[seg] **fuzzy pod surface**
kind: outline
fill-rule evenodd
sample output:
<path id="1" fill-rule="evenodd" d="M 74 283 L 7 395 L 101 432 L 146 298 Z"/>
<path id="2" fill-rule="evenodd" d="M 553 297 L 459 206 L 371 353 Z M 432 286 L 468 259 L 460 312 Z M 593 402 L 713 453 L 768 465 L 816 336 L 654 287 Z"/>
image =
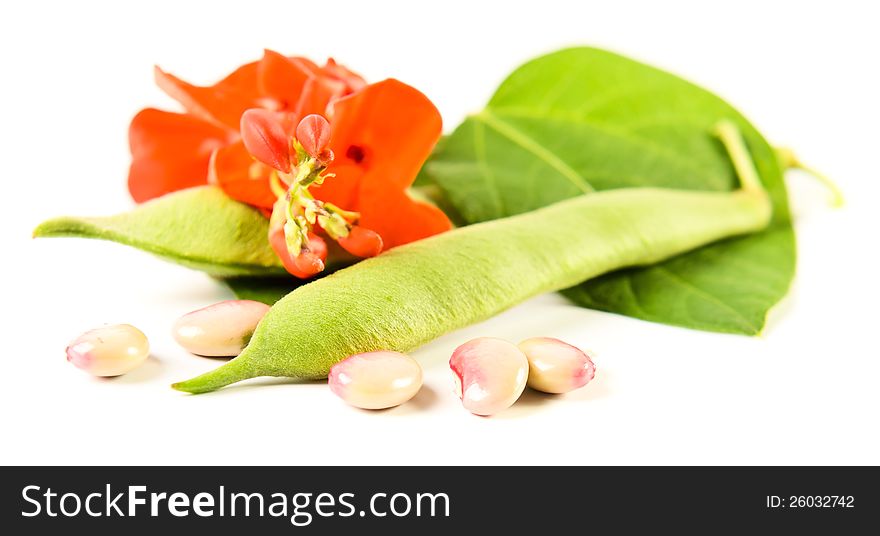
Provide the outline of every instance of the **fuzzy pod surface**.
<path id="1" fill-rule="evenodd" d="M 744 181 L 744 188 L 731 192 L 710 192 L 644 188 L 610 190 L 570 199 L 532 212 L 465 227 L 396 248 L 298 288 L 274 305 L 258 326 L 248 347 L 236 358 L 215 370 L 172 386 L 181 391 L 201 394 L 247 378 L 270 376 L 318 379 L 326 377 L 331 366 L 350 355 L 377 350 L 409 351 L 445 333 L 485 319 L 538 294 L 563 289 L 608 272 L 625 267 L 651 264 L 721 239 L 760 230 L 769 224 L 772 208 L 764 189 Z"/>

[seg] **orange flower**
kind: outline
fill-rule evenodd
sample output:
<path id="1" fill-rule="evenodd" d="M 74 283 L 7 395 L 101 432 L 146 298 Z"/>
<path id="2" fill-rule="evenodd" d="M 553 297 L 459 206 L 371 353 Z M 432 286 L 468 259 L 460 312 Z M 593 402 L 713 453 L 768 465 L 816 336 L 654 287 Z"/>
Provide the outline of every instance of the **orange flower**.
<path id="1" fill-rule="evenodd" d="M 452 227 L 447 216 L 437 207 L 411 199 L 406 192 L 441 135 L 442 124 L 439 112 L 430 100 L 417 90 L 393 78 L 367 86 L 362 90 L 336 101 L 332 107 L 330 148 L 336 157 L 327 170 L 336 175 L 314 190 L 315 197 L 361 213 L 360 224 L 377 232 L 383 238 L 386 249 L 448 230 Z"/>
<path id="2" fill-rule="evenodd" d="M 187 113 L 173 113 L 150 108 L 141 111 L 132 121 L 129 134 L 133 159 L 129 175 L 129 190 L 135 201 L 142 202 L 172 191 L 208 183 L 210 157 L 216 150 L 221 166 L 245 169 L 240 166 L 251 159 L 240 143 L 239 124 L 241 114 L 249 108 L 260 107 L 300 116 L 323 110 L 332 101 L 362 88 L 367 84 L 361 77 L 330 60 L 321 68 L 306 58 L 285 56 L 266 49 L 262 60 L 244 65 L 213 86 L 201 87 L 190 84 L 156 67 L 155 78 L 159 87 L 182 104 Z M 229 184 L 230 194 L 238 188 L 242 191 L 242 200 L 263 207 L 271 195 L 266 188 L 253 190 Z"/>
<path id="3" fill-rule="evenodd" d="M 388 248 L 447 230 L 452 226 L 445 214 L 436 207 L 410 199 L 406 191 L 441 134 L 441 118 L 435 106 L 418 90 L 392 79 L 367 86 L 361 77 L 330 59 L 322 68 L 305 58 L 289 57 L 267 50 L 260 61 L 246 64 L 210 88 L 191 85 L 157 68 L 155 77 L 159 86 L 184 106 L 186 113 L 180 114 L 145 108 L 133 119 L 130 129 L 130 142 L 133 159 L 129 176 L 129 191 L 138 203 L 173 191 L 210 182 L 221 187 L 229 196 L 261 209 L 268 216 L 277 198 L 269 185 L 270 168 L 252 158 L 241 141 L 239 126 L 242 113 L 249 108 L 263 108 L 276 112 L 290 134 L 301 118 L 314 113 L 329 117 L 332 127 L 330 147 L 336 156 L 328 171 L 336 175 L 314 190 L 315 197 L 361 213 L 361 224 L 379 233 Z"/>

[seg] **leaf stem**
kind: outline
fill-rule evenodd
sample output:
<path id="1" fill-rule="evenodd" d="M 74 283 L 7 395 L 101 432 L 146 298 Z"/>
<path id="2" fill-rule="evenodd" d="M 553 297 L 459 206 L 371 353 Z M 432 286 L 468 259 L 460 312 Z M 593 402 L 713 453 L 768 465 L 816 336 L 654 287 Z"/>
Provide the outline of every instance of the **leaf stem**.
<path id="1" fill-rule="evenodd" d="M 728 120 L 722 120 L 715 127 L 715 132 L 728 152 L 737 174 L 742 189 L 747 192 L 764 192 L 759 176 L 741 133 L 735 124 Z"/>
<path id="2" fill-rule="evenodd" d="M 798 169 L 805 172 L 810 175 L 824 186 L 829 192 L 831 196 L 830 201 L 831 206 L 835 208 L 841 208 L 845 203 L 844 195 L 842 191 L 828 176 L 814 168 L 803 163 L 791 149 L 783 147 L 775 149 L 780 161 L 785 169 Z"/>

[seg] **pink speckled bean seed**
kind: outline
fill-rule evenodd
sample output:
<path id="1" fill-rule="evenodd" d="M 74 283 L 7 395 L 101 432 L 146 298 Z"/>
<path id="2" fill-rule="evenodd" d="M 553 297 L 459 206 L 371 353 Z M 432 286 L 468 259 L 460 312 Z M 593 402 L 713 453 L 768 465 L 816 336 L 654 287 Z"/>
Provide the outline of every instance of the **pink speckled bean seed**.
<path id="1" fill-rule="evenodd" d="M 71 341 L 66 350 L 67 360 L 79 368 L 95 376 L 107 377 L 125 374 L 142 364 L 149 357 L 149 344 L 145 335 L 139 329 L 127 324 L 106 326 L 88 331 Z"/>
<path id="2" fill-rule="evenodd" d="M 449 363 L 455 377 L 457 393 L 466 409 L 477 415 L 487 416 L 495 414 L 511 406 L 521 395 L 526 385 L 528 373 L 528 362 L 526 356 L 512 343 L 500 339 L 483 337 L 472 340 L 458 347 L 453 353 Z"/>
<path id="3" fill-rule="evenodd" d="M 334 365 L 329 371 L 328 382 L 331 391 L 349 404 L 364 409 L 382 409 L 397 406 L 411 399 L 418 391 L 422 384 L 422 371 L 420 365 L 412 358 L 404 354 L 391 351 L 375 351 L 354 355 Z"/>
<path id="4" fill-rule="evenodd" d="M 528 386 L 539 391 L 556 394 L 565 393 L 584 386 L 594 378 L 596 368 L 589 355 L 576 347 L 554 338 L 537 337 L 525 340 L 519 343 L 518 347 L 528 358 L 529 365 Z"/>
<path id="5" fill-rule="evenodd" d="M 248 343 L 258 323 L 271 307 L 263 303 L 249 300 L 227 300 L 185 314 L 176 321 L 173 328 L 173 336 L 182 347 L 193 354 L 214 357 L 237 356 Z"/>

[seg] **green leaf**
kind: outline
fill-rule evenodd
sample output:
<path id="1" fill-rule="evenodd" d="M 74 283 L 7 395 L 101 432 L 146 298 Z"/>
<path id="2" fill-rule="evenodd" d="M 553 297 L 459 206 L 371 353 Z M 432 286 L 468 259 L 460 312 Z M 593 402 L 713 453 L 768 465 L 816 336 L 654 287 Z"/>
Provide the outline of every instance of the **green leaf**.
<path id="1" fill-rule="evenodd" d="M 781 166 L 773 149 L 744 117 L 718 97 L 678 77 L 612 53 L 590 48 L 566 49 L 531 61 L 518 69 L 498 88 L 485 110 L 465 120 L 437 149 L 424 168 L 419 184 L 436 183 L 468 224 L 529 211 L 571 197 L 605 189 L 645 186 L 707 190 L 731 190 L 737 185 L 734 170 L 721 144 L 712 135 L 712 127 L 724 118 L 733 121 L 743 133 L 761 178 L 774 203 L 774 222 L 766 232 L 712 245 L 654 266 L 625 270 L 587 282 L 564 292 L 570 299 L 585 306 L 664 323 L 722 332 L 757 334 L 763 327 L 767 311 L 786 294 L 794 274 L 795 248 Z"/>
<path id="2" fill-rule="evenodd" d="M 267 241 L 268 220 L 255 209 L 231 199 L 214 187 L 206 186 L 184 190 L 166 195 L 139 206 L 130 212 L 108 217 L 62 217 L 49 220 L 39 225 L 34 232 L 35 237 L 68 236 L 108 240 L 131 246 L 154 254 L 164 259 L 219 277 L 274 275 L 287 274 Z"/>
<path id="3" fill-rule="evenodd" d="M 683 255 L 657 265 L 615 272 L 563 291 L 564 295 L 583 306 L 658 322 L 711 331 L 756 335 L 763 329 L 767 310 L 781 298 L 790 284 L 795 253 L 792 229 L 778 226 L 756 239 L 730 240 Z"/>

